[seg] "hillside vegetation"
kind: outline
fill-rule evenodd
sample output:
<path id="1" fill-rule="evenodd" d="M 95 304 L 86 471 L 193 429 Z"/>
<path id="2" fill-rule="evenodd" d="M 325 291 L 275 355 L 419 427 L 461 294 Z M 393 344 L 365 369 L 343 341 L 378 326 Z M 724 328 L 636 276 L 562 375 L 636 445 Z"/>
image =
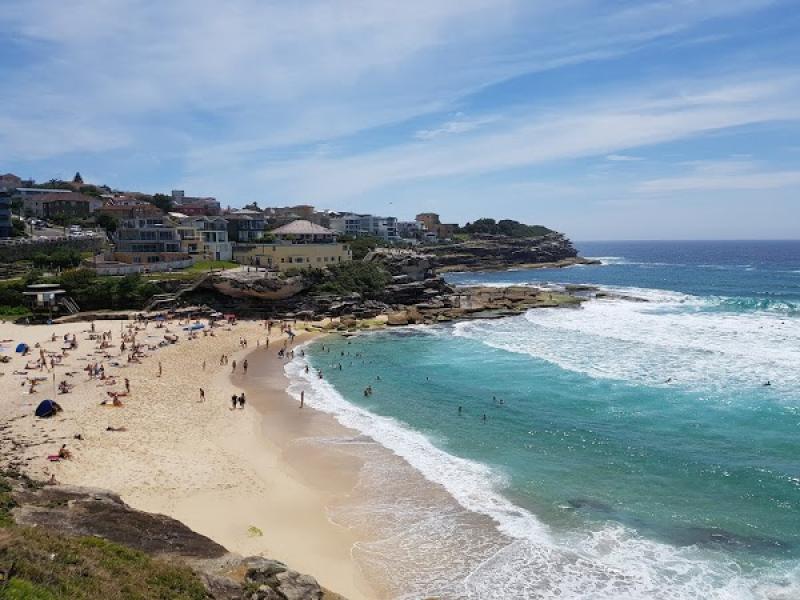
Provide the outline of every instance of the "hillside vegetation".
<path id="1" fill-rule="evenodd" d="M 491 218 L 481 218 L 460 228 L 459 232 L 473 235 L 478 234 L 500 235 L 508 237 L 519 238 L 531 238 L 544 236 L 554 231 L 541 225 L 527 225 L 514 220 L 506 219 L 498 221 Z"/>
<path id="2" fill-rule="evenodd" d="M 95 537 L 72 537 L 39 528 L 15 525 L 11 512 L 15 505 L 8 479 L 0 476 L 0 570 L 4 574 L 0 584 L 0 600 L 143 600 L 156 598 L 166 600 L 202 600 L 208 597 L 200 579 L 187 567 L 152 558 L 141 552 Z"/>

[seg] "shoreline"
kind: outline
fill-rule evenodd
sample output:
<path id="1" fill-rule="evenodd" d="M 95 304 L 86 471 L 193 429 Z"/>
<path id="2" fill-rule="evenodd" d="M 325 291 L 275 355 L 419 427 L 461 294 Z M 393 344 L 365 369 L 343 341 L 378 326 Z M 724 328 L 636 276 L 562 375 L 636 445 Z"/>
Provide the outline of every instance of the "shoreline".
<path id="1" fill-rule="evenodd" d="M 90 340 L 90 323 L 23 326 L 0 323 L 6 353 L 13 357 L 9 364 L 0 365 L 0 395 L 9 400 L 0 407 L 0 415 L 7 424 L 2 445 L 2 463 L 16 467 L 35 479 L 110 490 L 135 509 L 169 515 L 238 554 L 263 556 L 288 563 L 289 567 L 313 575 L 324 587 L 351 600 L 366 600 L 375 597 L 352 559 L 353 534 L 329 519 L 326 507 L 333 494 L 345 491 L 349 482 L 330 478 L 327 490 L 310 484 L 318 474 L 302 475 L 297 462 L 290 466 L 278 444 L 264 435 L 262 413 L 249 403 L 244 410 L 230 410 L 230 395 L 256 382 L 258 358 L 249 374 L 229 376 L 230 366 L 219 365 L 223 353 L 240 363 L 253 352 L 258 338 L 262 345 L 267 333 L 260 321 L 242 321 L 233 327 L 215 327 L 213 336 L 190 338 L 182 328 L 169 325 L 180 338 L 177 344 L 156 348 L 167 329 L 148 328 L 136 334 L 154 348 L 138 363 L 126 364 L 118 349 L 120 330 L 134 322 L 97 322 L 97 332 L 112 331 L 114 347 L 100 350 L 96 340 Z M 51 370 L 32 370 L 24 376 L 46 378 L 32 395 L 18 385 L 25 360 L 38 358 L 39 349 L 56 353 L 64 333 L 75 334 L 80 345 Z M 54 398 L 65 410 L 47 420 L 32 416 L 37 403 L 46 398 Z M 116 379 L 116 386 L 87 377 L 83 367 L 97 359 Z M 122 389 L 122 378 L 130 379 L 131 395 L 122 397 L 122 406 L 99 405 L 109 390 Z M 265 395 L 276 404 L 292 405 L 280 377 L 271 377 L 280 389 L 272 389 Z M 45 459 L 66 442 L 72 458 L 52 463 Z M 75 386 L 69 394 L 55 394 L 53 380 L 67 379 Z M 25 340 L 33 351 L 27 358 L 14 354 L 13 345 Z M 285 337 L 274 332 L 270 339 L 275 350 Z M 238 346 L 241 337 L 248 339 L 249 349 Z M 205 390 L 205 402 L 199 401 L 199 387 Z M 308 335 L 298 330 L 298 341 Z M 163 365 L 163 375 L 158 377 L 159 364 Z M 49 342 L 52 331 L 58 341 Z"/>

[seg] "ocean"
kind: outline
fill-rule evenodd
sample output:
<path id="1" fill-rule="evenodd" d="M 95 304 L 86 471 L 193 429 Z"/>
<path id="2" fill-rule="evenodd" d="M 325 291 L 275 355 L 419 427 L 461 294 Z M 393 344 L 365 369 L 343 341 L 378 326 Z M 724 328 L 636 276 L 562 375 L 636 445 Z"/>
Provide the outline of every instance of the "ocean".
<path id="1" fill-rule="evenodd" d="M 586 283 L 614 293 L 610 298 L 587 301 L 581 308 L 539 309 L 514 318 L 385 330 L 351 338 L 331 337 L 309 345 L 305 356 L 287 365 L 293 393 L 306 388 L 306 403 L 331 414 L 362 434 L 351 444 L 379 445 L 398 460 L 368 460 L 362 478 L 365 502 L 332 507 L 331 517 L 353 527 L 374 523 L 369 536 L 356 550 L 369 572 L 394 579 L 393 598 L 510 598 L 695 599 L 800 599 L 800 242 L 604 242 L 577 244 L 581 255 L 600 259 L 603 264 L 557 269 L 451 274 L 447 278 L 453 284 L 562 286 Z"/>

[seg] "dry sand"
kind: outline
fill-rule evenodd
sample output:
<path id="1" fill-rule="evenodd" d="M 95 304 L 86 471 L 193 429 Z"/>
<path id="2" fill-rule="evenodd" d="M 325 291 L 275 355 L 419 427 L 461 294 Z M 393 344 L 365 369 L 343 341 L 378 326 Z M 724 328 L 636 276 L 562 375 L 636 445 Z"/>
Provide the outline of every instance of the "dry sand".
<path id="1" fill-rule="evenodd" d="M 283 452 L 294 438 L 342 428 L 330 417 L 309 409 L 300 410 L 285 392 L 286 381 L 275 353 L 286 338 L 274 328 L 269 351 L 263 350 L 267 333 L 261 322 L 242 322 L 230 328 L 215 328 L 215 337 L 199 335 L 194 340 L 174 322 L 168 326 L 180 341 L 151 352 L 140 364 L 128 364 L 119 351 L 120 331 L 131 322 L 97 321 L 96 330 L 114 332 L 110 360 L 89 337 L 89 323 L 37 326 L 0 325 L 1 355 L 13 356 L 10 363 L 0 365 L 0 420 L 5 428 L 0 435 L 0 461 L 19 460 L 24 471 L 35 477 L 113 490 L 133 507 L 174 517 L 233 551 L 246 555 L 258 554 L 281 560 L 298 570 L 314 575 L 324 586 L 353 600 L 376 597 L 352 559 L 354 533 L 328 520 L 326 507 L 351 491 L 356 482 L 359 465 L 350 457 L 329 452 Z M 36 343 L 48 351 L 60 351 L 62 335 L 75 333 L 80 346 L 51 371 L 30 371 L 28 375 L 47 378 L 33 395 L 28 393 L 24 375 L 13 374 L 40 355 Z M 123 390 L 122 378 L 129 378 L 132 390 L 123 407 L 99 406 L 107 390 Z M 53 419 L 37 419 L 32 415 L 37 404 L 44 398 L 56 399 L 65 410 Z M 89 378 L 82 368 L 93 361 L 103 361 L 107 374 L 118 378 L 114 387 Z M 136 339 L 155 345 L 162 341 L 165 330 L 150 324 Z M 249 400 L 245 409 L 231 410 L 230 395 L 245 390 Z M 64 442 L 74 457 L 52 464 L 45 457 L 56 452 Z M 70 394 L 54 394 L 53 371 L 57 381 L 66 380 L 76 385 Z M 19 341 L 27 341 L 33 352 L 24 358 L 13 351 Z M 241 363 L 246 356 L 251 364 L 247 375 L 241 374 Z M 229 365 L 219 366 L 222 353 L 229 355 Z M 238 373 L 231 375 L 232 361 L 239 363 Z M 241 337 L 248 339 L 248 349 L 238 345 Z M 199 389 L 205 390 L 205 401 L 201 403 Z M 158 362 L 163 366 L 163 375 L 158 377 Z M 105 431 L 110 426 L 127 431 Z M 262 349 L 254 353 L 258 339 Z M 120 367 L 109 365 L 119 359 Z"/>

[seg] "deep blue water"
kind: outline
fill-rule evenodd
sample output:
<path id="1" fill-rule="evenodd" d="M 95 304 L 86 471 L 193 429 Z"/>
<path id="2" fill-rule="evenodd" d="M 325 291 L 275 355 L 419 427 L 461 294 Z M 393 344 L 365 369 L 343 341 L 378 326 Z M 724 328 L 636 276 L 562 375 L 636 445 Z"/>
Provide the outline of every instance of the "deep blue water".
<path id="1" fill-rule="evenodd" d="M 486 510 L 502 531 L 517 529 L 525 552 L 517 548 L 508 559 L 522 578 L 550 572 L 552 564 L 561 564 L 565 552 L 575 552 L 588 562 L 568 577 L 553 566 L 547 594 L 521 584 L 517 597 L 671 598 L 800 598 L 800 242 L 624 242 L 578 243 L 582 256 L 601 257 L 604 264 L 555 270 L 452 274 L 450 280 L 460 284 L 526 285 L 592 284 L 648 300 L 645 303 L 619 299 L 590 300 L 579 309 L 531 310 L 526 316 L 429 328 L 393 330 L 310 346 L 310 364 L 323 370 L 335 393 L 365 414 L 392 418 L 392 438 L 420 431 L 437 449 L 485 468 L 467 476 L 443 462 L 439 470 L 430 466 L 435 457 L 410 446 L 396 450 L 471 509 Z M 492 493 L 525 511 L 523 517 L 505 509 Z M 390 439 L 384 425 L 366 433 Z M 519 521 L 525 519 L 545 528 L 528 530 Z M 325 410 L 327 399 L 322 394 L 311 400 Z M 484 478 L 481 484 L 467 485 L 467 477 Z M 607 581 L 622 578 L 612 594 Z M 368 384 L 375 394 L 365 398 L 362 391 Z"/>

